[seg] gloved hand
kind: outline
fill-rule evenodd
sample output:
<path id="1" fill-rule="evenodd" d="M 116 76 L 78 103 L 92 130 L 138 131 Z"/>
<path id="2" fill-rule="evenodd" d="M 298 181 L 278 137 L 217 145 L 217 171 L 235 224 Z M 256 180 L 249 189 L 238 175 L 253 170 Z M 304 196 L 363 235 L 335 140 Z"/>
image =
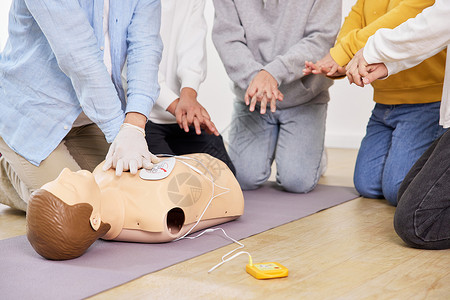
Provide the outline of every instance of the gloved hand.
<path id="1" fill-rule="evenodd" d="M 149 169 L 153 168 L 153 163 L 159 162 L 159 158 L 152 154 L 148 149 L 147 143 L 145 139 L 145 130 L 132 124 L 124 123 L 116 137 L 111 145 L 107 154 L 103 169 L 105 171 L 111 168 L 115 168 L 117 177 L 121 175 L 123 171 L 130 171 L 131 174 L 136 174 L 138 169 L 142 168 Z"/>

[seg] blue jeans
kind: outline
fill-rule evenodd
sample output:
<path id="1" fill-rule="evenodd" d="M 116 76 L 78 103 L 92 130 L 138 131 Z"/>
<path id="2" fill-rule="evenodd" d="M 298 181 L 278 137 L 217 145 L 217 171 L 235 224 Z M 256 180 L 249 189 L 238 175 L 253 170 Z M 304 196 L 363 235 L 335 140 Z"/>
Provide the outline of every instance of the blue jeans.
<path id="1" fill-rule="evenodd" d="M 354 175 L 354 186 L 362 196 L 369 198 L 384 198 L 392 205 L 397 206 L 397 193 L 404 178 L 413 165 L 431 144 L 437 138 L 444 133 L 444 129 L 439 125 L 439 115 L 440 101 L 435 103 L 391 105 L 376 104 L 367 126 L 366 133 L 358 153 Z"/>
<path id="2" fill-rule="evenodd" d="M 236 177 L 243 190 L 249 190 L 257 188 L 267 181 L 271 173 L 271 166 L 275 158 L 277 170 L 276 182 L 289 192 L 302 193 L 308 192 L 315 188 L 320 177 L 320 164 L 324 146 L 324 139 L 327 104 L 306 104 L 284 109 L 278 109 L 274 114 L 268 110 L 265 115 L 260 114 L 259 107 L 251 113 L 245 103 L 235 100 L 233 118 L 230 130 L 229 155 L 236 169 Z"/>

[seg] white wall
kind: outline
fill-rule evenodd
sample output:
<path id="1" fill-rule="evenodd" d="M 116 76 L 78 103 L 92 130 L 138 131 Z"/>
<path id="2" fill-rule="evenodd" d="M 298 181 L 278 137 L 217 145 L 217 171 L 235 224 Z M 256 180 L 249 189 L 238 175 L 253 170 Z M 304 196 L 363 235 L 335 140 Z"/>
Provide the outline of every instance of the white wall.
<path id="1" fill-rule="evenodd" d="M 331 98 L 328 110 L 326 139 L 325 142 L 327 147 L 353 148 L 358 148 L 361 140 L 365 132 L 365 127 L 374 104 L 372 100 L 373 89 L 369 86 L 362 88 L 349 85 L 346 79 L 342 80 L 337 80 L 330 90 Z M 208 49 L 208 76 L 201 88 L 200 93 L 200 99 L 210 113 L 219 130 L 224 134 L 224 138 L 227 138 L 226 130 L 230 122 L 233 96 L 230 90 L 230 82 L 216 51 L 209 36 L 207 45 Z M 11 0 L 2 0 L 0 3 L 0 47 L 3 48 L 5 44 L 7 36 L 7 20 L 9 8 Z M 209 29 L 211 32 L 214 14 L 213 6 L 211 0 L 207 0 L 206 13 Z M 355 0 L 343 0 L 343 17 L 346 16 Z"/>

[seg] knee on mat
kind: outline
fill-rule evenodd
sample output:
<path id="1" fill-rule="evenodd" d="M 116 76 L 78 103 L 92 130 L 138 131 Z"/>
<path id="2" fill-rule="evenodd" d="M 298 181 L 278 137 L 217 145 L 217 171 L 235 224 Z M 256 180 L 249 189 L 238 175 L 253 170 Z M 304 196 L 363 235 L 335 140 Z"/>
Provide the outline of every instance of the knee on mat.
<path id="1" fill-rule="evenodd" d="M 293 193 L 307 193 L 311 191 L 315 188 L 317 184 L 317 180 L 311 177 L 312 178 L 305 178 L 303 179 L 295 178 L 291 176 L 288 178 L 282 176 L 278 176 L 277 180 L 280 185 L 287 191 Z"/>
<path id="2" fill-rule="evenodd" d="M 366 183 L 356 178 L 354 180 L 354 184 L 355 188 L 361 196 L 367 198 L 376 199 L 383 198 L 383 194 L 382 196 L 373 186 Z"/>
<path id="3" fill-rule="evenodd" d="M 242 174 L 242 172 L 237 171 L 236 176 L 242 190 L 253 190 L 258 188 L 268 179 L 262 179 L 255 175 L 249 174 Z"/>

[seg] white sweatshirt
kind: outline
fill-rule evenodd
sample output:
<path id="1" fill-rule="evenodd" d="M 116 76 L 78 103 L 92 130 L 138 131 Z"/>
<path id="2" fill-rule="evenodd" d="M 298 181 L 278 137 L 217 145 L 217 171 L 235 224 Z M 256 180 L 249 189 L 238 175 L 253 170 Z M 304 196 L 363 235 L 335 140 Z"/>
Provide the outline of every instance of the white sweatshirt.
<path id="1" fill-rule="evenodd" d="M 446 0 L 436 0 L 434 5 L 426 9 L 414 18 L 407 21 L 393 29 L 380 29 L 368 40 L 364 48 L 364 58 L 369 64 L 383 62 L 388 69 L 388 74 L 391 75 L 399 72 L 405 69 L 411 68 L 444 49 L 450 45 L 450 28 L 448 19 L 450 15 L 450 1 Z M 446 71 L 441 105 L 440 118 L 440 124 L 445 128 L 450 127 L 450 58 L 446 59 Z"/>
<path id="2" fill-rule="evenodd" d="M 153 122 L 161 124 L 167 124 L 176 123 L 175 117 L 166 110 L 169 105 L 179 97 L 181 89 L 185 87 L 191 88 L 198 92 L 200 84 L 205 80 L 207 64 L 206 59 L 206 44 L 207 24 L 204 16 L 205 0 L 161 0 L 162 9 L 161 36 L 164 46 L 162 58 L 160 65 L 159 72 L 160 95 L 152 109 L 149 119 Z"/>

